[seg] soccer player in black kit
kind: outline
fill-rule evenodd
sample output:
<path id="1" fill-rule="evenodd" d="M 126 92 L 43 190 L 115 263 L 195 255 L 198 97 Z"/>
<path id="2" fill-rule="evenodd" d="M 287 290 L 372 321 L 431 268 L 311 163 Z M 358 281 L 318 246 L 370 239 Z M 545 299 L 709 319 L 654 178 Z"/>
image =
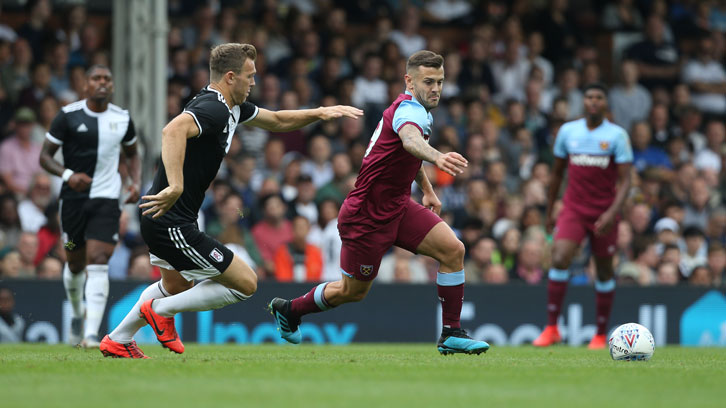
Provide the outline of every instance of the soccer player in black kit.
<path id="1" fill-rule="evenodd" d="M 50 173 L 62 177 L 64 182 L 60 194 L 60 216 L 67 262 L 64 268 L 63 281 L 67 296 L 72 308 L 72 316 L 69 340 L 70 344 L 91 348 L 99 347 L 98 332 L 103 317 L 109 290 L 108 263 L 118 240 L 120 210 L 119 199 L 123 183 L 119 171 L 119 152 L 123 149 L 131 179 L 127 186 L 128 195 L 126 203 L 135 203 L 139 200 L 140 166 L 134 126 L 128 112 L 110 102 L 113 91 L 113 78 L 109 67 L 95 64 L 87 70 L 85 88 L 87 98 L 64 106 L 52 122 L 39 158 L 41 166 Z M 53 158 L 58 148 L 62 149 L 64 165 Z M 84 285 L 86 302 L 83 306 Z"/>
<path id="2" fill-rule="evenodd" d="M 155 177 L 152 188 L 142 199 L 141 233 L 149 248 L 152 264 L 161 267 L 162 279 L 148 287 L 120 325 L 102 340 L 100 348 L 105 357 L 147 358 L 133 340 L 133 335 L 146 324 L 150 324 L 162 346 L 181 354 L 185 349 L 175 330 L 173 316 L 179 312 L 217 309 L 249 298 L 257 289 L 257 275 L 248 265 L 219 242 L 199 230 L 196 223 L 205 192 L 219 170 L 220 164 L 228 150 L 237 125 L 242 123 L 271 131 L 282 132 L 301 128 L 318 120 L 329 120 L 345 116 L 355 118 L 364 114 L 361 110 L 346 105 L 304 110 L 271 111 L 259 108 L 246 100 L 254 84 L 256 49 L 248 44 L 229 43 L 216 46 L 210 54 L 210 83 L 162 130 L 162 164 Z M 202 280 L 196 286 L 193 280 Z"/>

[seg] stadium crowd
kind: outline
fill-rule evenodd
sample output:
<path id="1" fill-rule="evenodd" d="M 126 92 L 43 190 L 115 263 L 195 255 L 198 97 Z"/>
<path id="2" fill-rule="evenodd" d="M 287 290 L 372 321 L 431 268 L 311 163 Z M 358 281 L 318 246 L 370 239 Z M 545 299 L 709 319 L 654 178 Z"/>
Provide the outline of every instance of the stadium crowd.
<path id="1" fill-rule="evenodd" d="M 258 49 L 256 85 L 249 99 L 260 107 L 276 110 L 347 104 L 365 109 L 364 119 L 323 122 L 295 132 L 276 133 L 240 126 L 219 175 L 210 188 L 200 218 L 200 228 L 229 246 L 256 270 L 261 279 L 299 282 L 338 279 L 340 242 L 335 220 L 341 203 L 352 186 L 370 138 L 384 110 L 402 91 L 407 55 L 426 48 L 444 56 L 446 77 L 441 106 L 433 111 L 435 131 L 430 142 L 441 151 L 459 151 L 470 161 L 467 172 L 454 178 L 429 165 L 425 167 L 443 205 L 443 216 L 467 247 L 466 273 L 468 282 L 537 284 L 546 281 L 552 239 L 543 226 L 554 138 L 562 123 L 583 116 L 583 85 L 598 81 L 609 84 L 610 119 L 628 130 L 634 152 L 633 183 L 618 230 L 616 277 L 619 283 L 718 286 L 726 284 L 726 205 L 724 201 L 726 117 L 726 1 L 662 0 L 567 1 L 437 0 L 336 2 L 329 0 L 212 1 L 208 3 L 169 0 L 167 117 L 173 118 L 208 81 L 208 59 L 210 47 L 225 42 L 251 43 Z M 25 8 L 0 11 L 0 278 L 60 279 L 64 255 L 58 219 L 57 197 L 61 181 L 39 168 L 38 155 L 47 130 L 60 107 L 83 98 L 85 68 L 98 63 L 110 66 L 110 14 L 89 12 L 82 2 L 35 0 Z M 132 204 L 122 211 L 120 242 L 110 262 L 111 279 L 159 279 L 138 232 L 138 211 Z M 382 260 L 378 282 L 433 282 L 437 268 L 429 259 L 396 248 Z M 573 268 L 573 283 L 591 284 L 594 272 L 586 245 Z"/>

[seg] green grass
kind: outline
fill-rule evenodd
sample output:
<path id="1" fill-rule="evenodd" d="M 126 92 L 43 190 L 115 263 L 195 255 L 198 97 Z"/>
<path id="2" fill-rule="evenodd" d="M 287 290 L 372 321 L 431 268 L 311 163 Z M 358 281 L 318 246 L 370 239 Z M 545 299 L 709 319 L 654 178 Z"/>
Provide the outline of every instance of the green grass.
<path id="1" fill-rule="evenodd" d="M 494 347 L 487 354 L 440 356 L 432 345 L 275 346 L 204 346 L 189 344 L 184 355 L 174 355 L 154 345 L 142 347 L 152 360 L 103 359 L 99 352 L 72 349 L 66 346 L 26 345 L 0 345 L 0 406 L 4 408 L 19 407 L 155 407 L 214 407 L 477 407 L 723 407 L 726 400 L 726 349 L 659 347 L 650 362 L 613 362 L 607 352 L 565 347 L 538 349 L 530 347 Z"/>

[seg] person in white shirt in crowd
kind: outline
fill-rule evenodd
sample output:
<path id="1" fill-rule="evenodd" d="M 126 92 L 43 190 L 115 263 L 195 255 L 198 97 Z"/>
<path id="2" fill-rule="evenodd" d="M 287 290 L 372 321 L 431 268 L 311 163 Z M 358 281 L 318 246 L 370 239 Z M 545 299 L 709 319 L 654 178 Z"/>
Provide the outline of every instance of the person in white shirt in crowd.
<path id="1" fill-rule="evenodd" d="M 718 114 L 722 114 L 726 113 L 726 71 L 721 63 L 714 59 L 715 46 L 712 37 L 703 37 L 700 41 L 697 56 L 689 60 L 682 69 L 682 78 L 684 82 L 690 85 L 693 92 L 692 97 L 693 104 L 705 113 Z"/>

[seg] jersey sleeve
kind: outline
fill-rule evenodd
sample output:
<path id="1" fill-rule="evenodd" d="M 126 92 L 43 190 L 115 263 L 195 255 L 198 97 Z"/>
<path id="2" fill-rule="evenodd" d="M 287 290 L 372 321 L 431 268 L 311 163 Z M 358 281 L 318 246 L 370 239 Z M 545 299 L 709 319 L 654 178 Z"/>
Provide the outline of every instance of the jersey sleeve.
<path id="1" fill-rule="evenodd" d="M 257 116 L 259 112 L 259 108 L 251 102 L 245 101 L 240 107 L 240 114 L 239 123 L 244 123 L 253 120 Z"/>
<path id="2" fill-rule="evenodd" d="M 616 163 L 629 163 L 633 162 L 633 153 L 628 134 L 623 130 L 621 130 L 615 139 L 614 154 Z"/>
<path id="3" fill-rule="evenodd" d="M 568 154 L 566 148 L 566 141 L 568 132 L 567 131 L 567 127 L 563 125 L 560 128 L 556 136 L 553 151 L 554 156 L 560 158 L 566 158 Z"/>
<path id="4" fill-rule="evenodd" d="M 122 144 L 125 146 L 129 146 L 134 144 L 137 140 L 136 132 L 135 131 L 135 127 L 132 119 L 129 116 L 129 120 L 127 130 L 125 135 L 123 139 L 122 140 Z"/>
<path id="5" fill-rule="evenodd" d="M 196 124 L 199 130 L 199 134 L 195 137 L 200 137 L 205 133 L 209 133 L 213 134 L 222 132 L 227 125 L 230 113 L 228 107 L 222 102 L 216 99 L 198 99 L 189 103 L 185 108 L 183 112 L 189 114 L 193 117 Z"/>
<path id="6" fill-rule="evenodd" d="M 392 121 L 392 125 L 394 132 L 398 133 L 403 126 L 407 124 L 411 124 L 417 127 L 424 136 L 426 134 L 425 130 L 428 126 L 428 114 L 423 107 L 409 100 L 404 100 L 396 110 Z"/>
<path id="7" fill-rule="evenodd" d="M 66 118 L 65 113 L 61 110 L 52 121 L 49 131 L 46 134 L 46 139 L 55 144 L 61 146 L 63 145 L 68 132 L 68 127 Z"/>

